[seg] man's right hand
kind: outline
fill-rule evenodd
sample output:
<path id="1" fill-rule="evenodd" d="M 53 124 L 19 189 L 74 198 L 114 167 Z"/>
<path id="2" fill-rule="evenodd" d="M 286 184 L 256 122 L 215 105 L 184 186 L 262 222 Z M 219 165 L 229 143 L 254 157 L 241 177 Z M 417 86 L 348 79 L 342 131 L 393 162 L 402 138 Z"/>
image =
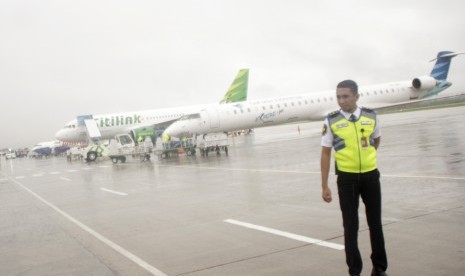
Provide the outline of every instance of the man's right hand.
<path id="1" fill-rule="evenodd" d="M 330 203 L 332 200 L 331 191 L 329 187 L 325 187 L 327 188 L 323 188 L 322 195 L 323 200 L 328 203 Z"/>

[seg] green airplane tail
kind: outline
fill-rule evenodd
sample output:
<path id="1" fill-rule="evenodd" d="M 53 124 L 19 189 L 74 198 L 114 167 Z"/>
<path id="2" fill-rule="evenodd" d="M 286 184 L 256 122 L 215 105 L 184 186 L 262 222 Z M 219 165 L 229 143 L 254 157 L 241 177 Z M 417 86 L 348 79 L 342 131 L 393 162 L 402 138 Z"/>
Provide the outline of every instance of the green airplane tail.
<path id="1" fill-rule="evenodd" d="M 225 95 L 220 102 L 220 104 L 227 103 L 235 102 L 239 102 L 247 100 L 248 78 L 249 73 L 249 69 L 241 69 L 236 76 L 230 87 Z"/>

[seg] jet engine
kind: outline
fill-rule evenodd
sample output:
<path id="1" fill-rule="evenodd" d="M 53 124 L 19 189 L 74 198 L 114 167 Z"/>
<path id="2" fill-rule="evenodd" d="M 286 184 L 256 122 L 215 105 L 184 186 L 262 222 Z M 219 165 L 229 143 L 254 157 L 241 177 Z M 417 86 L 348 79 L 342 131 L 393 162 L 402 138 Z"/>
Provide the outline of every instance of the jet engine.
<path id="1" fill-rule="evenodd" d="M 434 87 L 440 82 L 434 78 L 430 76 L 421 76 L 423 77 L 418 77 L 413 79 L 412 84 L 413 87 L 417 89 L 424 89 L 426 90 L 434 88 Z"/>

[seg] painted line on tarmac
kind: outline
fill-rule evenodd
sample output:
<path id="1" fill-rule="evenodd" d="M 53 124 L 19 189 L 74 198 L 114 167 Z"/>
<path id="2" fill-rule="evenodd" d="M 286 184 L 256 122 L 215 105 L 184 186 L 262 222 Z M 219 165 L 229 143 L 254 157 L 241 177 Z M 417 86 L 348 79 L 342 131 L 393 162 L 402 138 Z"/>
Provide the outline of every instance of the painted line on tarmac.
<path id="1" fill-rule="evenodd" d="M 74 169 L 71 169 L 67 170 L 67 172 L 75 172 L 79 171 Z"/>
<path id="2" fill-rule="evenodd" d="M 127 196 L 129 194 L 125 193 L 116 191 L 108 189 L 102 187 L 101 189 L 100 187 L 101 190 L 107 192 L 123 196 Z"/>
<path id="3" fill-rule="evenodd" d="M 271 228 L 266 227 L 252 224 L 231 219 L 225 219 L 224 222 L 248 228 L 284 237 L 291 239 L 308 243 L 326 247 L 333 249 L 339 250 L 343 250 L 344 246 L 339 244 L 328 242 L 321 240 L 294 234 L 292 233 L 282 231 Z"/>
<path id="4" fill-rule="evenodd" d="M 51 172 L 48 174 L 53 175 L 62 174 L 59 172 Z"/>
<path id="5" fill-rule="evenodd" d="M 122 255 L 135 263 L 153 275 L 158 276 L 168 276 L 158 269 L 152 266 L 137 256 L 107 238 L 86 225 L 82 223 L 76 219 L 60 209 L 37 194 L 28 188 L 23 185 L 18 181 L 14 179 L 10 178 L 11 182 L 12 181 L 36 198 L 73 223 L 83 230 L 102 242 Z"/>
<path id="6" fill-rule="evenodd" d="M 26 177 L 24 176 L 17 176 L 14 178 L 19 179 L 23 179 Z"/>
<path id="7" fill-rule="evenodd" d="M 71 179 L 64 177 L 60 177 L 60 179 L 67 181 L 71 181 Z"/>

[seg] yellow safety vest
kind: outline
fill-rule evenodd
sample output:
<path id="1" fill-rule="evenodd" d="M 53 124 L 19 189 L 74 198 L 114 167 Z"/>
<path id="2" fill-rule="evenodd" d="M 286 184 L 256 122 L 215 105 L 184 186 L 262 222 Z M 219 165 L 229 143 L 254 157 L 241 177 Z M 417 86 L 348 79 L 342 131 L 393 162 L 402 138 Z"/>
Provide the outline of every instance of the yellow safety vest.
<path id="1" fill-rule="evenodd" d="M 352 173 L 362 173 L 371 171 L 377 169 L 376 157 L 377 155 L 374 146 L 374 141 L 371 137 L 375 129 L 376 119 L 376 113 L 372 110 L 366 108 L 362 108 L 360 117 L 354 122 L 349 121 L 342 115 L 340 111 L 336 111 L 328 115 L 329 125 L 334 137 L 333 144 L 335 151 L 334 155 L 336 162 L 336 168 L 338 171 Z"/>

